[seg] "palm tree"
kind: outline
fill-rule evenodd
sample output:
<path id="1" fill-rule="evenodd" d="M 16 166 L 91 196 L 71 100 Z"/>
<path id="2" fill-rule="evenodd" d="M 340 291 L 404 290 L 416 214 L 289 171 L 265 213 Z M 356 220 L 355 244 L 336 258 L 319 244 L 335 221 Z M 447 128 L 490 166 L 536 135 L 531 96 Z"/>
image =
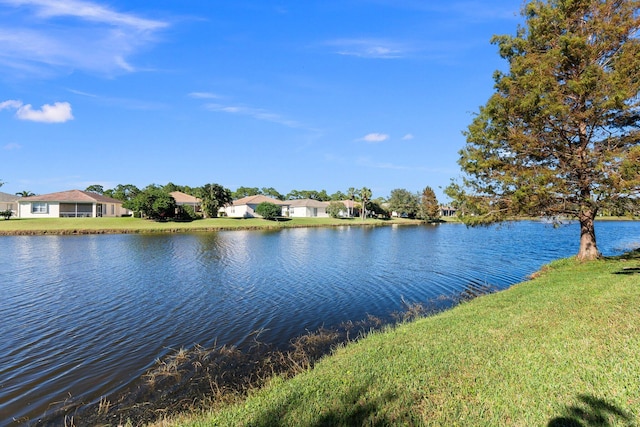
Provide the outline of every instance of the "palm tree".
<path id="1" fill-rule="evenodd" d="M 17 196 L 26 197 L 34 196 L 36 194 L 27 190 L 23 190 L 23 191 L 15 193 Z"/>
<path id="2" fill-rule="evenodd" d="M 364 220 L 366 216 L 366 208 L 367 202 L 371 199 L 372 195 L 372 191 L 368 188 L 367 187 L 363 187 L 360 191 L 360 197 L 362 201 L 362 220 Z"/>
<path id="3" fill-rule="evenodd" d="M 353 208 L 354 198 L 356 194 L 356 190 L 354 187 L 350 187 L 347 191 L 347 195 L 349 199 L 351 202 L 348 207 L 348 216 L 351 217 L 353 216 Z"/>

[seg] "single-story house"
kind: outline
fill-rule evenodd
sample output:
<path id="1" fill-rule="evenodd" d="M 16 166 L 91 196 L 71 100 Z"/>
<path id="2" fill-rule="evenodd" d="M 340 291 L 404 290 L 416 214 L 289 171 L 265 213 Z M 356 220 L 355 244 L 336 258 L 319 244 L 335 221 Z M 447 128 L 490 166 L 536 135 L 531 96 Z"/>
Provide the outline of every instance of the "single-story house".
<path id="1" fill-rule="evenodd" d="M 300 199 L 296 200 L 288 200 L 289 205 L 287 212 L 287 216 L 292 217 L 328 217 L 327 208 L 329 206 L 329 202 L 324 202 L 311 199 Z"/>
<path id="2" fill-rule="evenodd" d="M 173 197 L 175 201 L 177 206 L 191 206 L 196 213 L 201 213 L 201 200 L 198 198 L 188 194 L 178 191 L 168 193 Z"/>
<path id="3" fill-rule="evenodd" d="M 443 217 L 452 217 L 456 215 L 457 213 L 457 209 L 453 208 L 455 207 L 441 205 L 443 206 L 440 206 L 440 215 Z"/>
<path id="4" fill-rule="evenodd" d="M 95 193 L 78 190 L 66 191 L 19 198 L 18 203 L 18 217 L 23 218 L 68 217 L 117 217 L 130 214 L 130 211 L 122 207 L 122 201 Z"/>
<path id="5" fill-rule="evenodd" d="M 20 198 L 19 196 L 6 193 L 0 192 L 0 211 L 5 211 L 10 210 L 15 217 L 17 214 L 17 202 Z"/>
<path id="6" fill-rule="evenodd" d="M 236 218 L 246 218 L 259 217 L 261 216 L 255 213 L 255 209 L 260 203 L 267 202 L 281 206 L 284 209 L 282 214 L 286 216 L 288 210 L 289 202 L 281 201 L 280 200 L 262 195 L 255 195 L 253 196 L 249 196 L 236 200 L 230 205 L 221 208 L 221 212 L 223 211 L 226 216 Z"/>

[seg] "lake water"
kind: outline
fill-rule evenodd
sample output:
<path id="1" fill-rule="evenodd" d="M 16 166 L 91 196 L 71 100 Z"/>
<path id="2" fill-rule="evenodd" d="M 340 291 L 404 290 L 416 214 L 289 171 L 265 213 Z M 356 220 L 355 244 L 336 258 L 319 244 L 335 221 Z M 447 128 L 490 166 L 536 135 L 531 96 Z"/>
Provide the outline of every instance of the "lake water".
<path id="1" fill-rule="evenodd" d="M 230 344 L 242 346 L 254 331 L 260 330 L 260 341 L 281 345 L 306 331 L 372 315 L 384 317 L 403 308 L 402 301 L 424 303 L 486 285 L 501 289 L 520 281 L 553 259 L 574 255 L 578 247 L 578 226 L 574 224 L 557 228 L 539 222 L 520 222 L 501 227 L 469 228 L 462 225 L 314 228 L 290 229 L 279 231 L 238 231 L 184 234 L 130 235 L 38 236 L 0 236 L 0 322 L 0 425 L 10 425 L 14 419 L 39 419 L 52 402 L 60 402 L 70 397 L 91 401 L 127 386 L 164 355 L 182 347 Z M 597 224 L 598 246 L 606 256 L 640 246 L 640 222 L 606 222 Z"/>

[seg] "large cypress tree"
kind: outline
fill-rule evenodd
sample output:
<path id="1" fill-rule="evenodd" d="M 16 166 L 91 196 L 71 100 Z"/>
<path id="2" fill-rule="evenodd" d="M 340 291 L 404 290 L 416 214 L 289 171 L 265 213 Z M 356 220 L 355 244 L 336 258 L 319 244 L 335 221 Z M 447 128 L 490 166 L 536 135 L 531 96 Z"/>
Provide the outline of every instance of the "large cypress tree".
<path id="1" fill-rule="evenodd" d="M 466 132 L 467 144 L 461 151 L 459 163 L 465 173 L 464 183 L 449 186 L 446 193 L 455 200 L 464 220 L 471 224 L 484 224 L 499 221 L 514 215 L 527 215 L 577 218 L 580 223 L 580 239 L 579 260 L 599 258 L 594 225 L 597 212 L 624 199 L 637 200 L 640 187 L 640 42 L 639 38 L 640 18 L 639 0 L 532 0 L 523 7 L 524 24 L 515 35 L 494 36 L 492 43 L 498 45 L 501 57 L 508 61 L 509 70 L 495 73 L 495 93 L 480 110 Z"/>

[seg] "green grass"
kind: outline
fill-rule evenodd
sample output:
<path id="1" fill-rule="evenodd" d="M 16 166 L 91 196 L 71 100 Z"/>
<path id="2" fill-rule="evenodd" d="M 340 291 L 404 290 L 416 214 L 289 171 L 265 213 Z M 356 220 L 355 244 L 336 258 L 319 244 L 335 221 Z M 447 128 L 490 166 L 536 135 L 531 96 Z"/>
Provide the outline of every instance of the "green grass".
<path id="1" fill-rule="evenodd" d="M 637 426 L 640 419 L 640 258 L 640 251 L 623 258 L 580 263 L 570 259 L 553 263 L 534 279 L 499 293 L 478 298 L 441 314 L 396 327 L 341 348 L 311 369 L 289 380 L 275 378 L 265 387 L 252 393 L 246 400 L 202 414 L 189 414 L 160 425 L 205 426 L 350 426 L 354 425 L 521 426 Z"/>
<path id="2" fill-rule="evenodd" d="M 277 221 L 271 221 L 255 218 L 246 219 L 224 218 L 214 218 L 199 220 L 191 222 L 160 222 L 130 217 L 104 218 L 56 218 L 0 220 L 0 235 L 21 234 L 72 234 L 95 233 L 138 233 L 171 232 L 205 231 L 245 229 L 276 229 L 298 227 L 361 225 L 419 224 L 419 221 L 403 219 L 382 220 L 376 219 L 367 219 L 363 221 L 358 218 L 346 219 L 320 218 L 295 218 Z"/>

